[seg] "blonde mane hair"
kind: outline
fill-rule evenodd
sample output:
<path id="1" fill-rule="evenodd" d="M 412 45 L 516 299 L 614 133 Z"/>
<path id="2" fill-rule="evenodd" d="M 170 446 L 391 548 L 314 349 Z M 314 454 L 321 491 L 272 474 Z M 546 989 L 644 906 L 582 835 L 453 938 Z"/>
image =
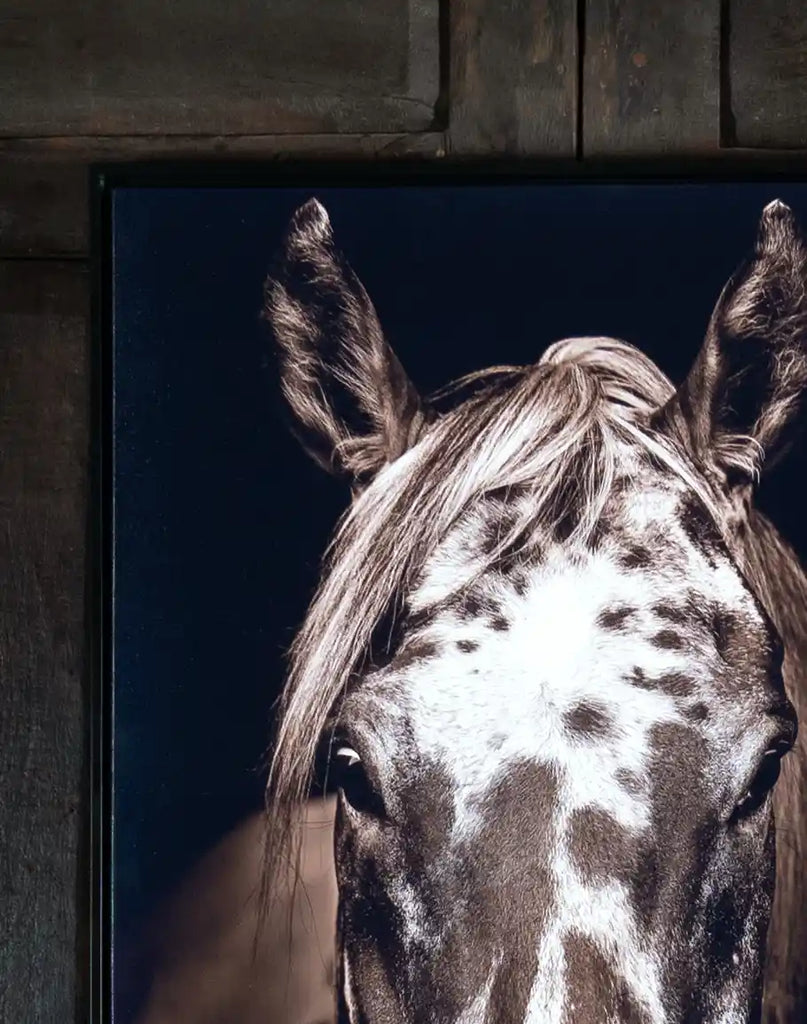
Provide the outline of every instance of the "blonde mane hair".
<path id="1" fill-rule="evenodd" d="M 508 524 L 489 562 L 538 528 L 551 530 L 573 512 L 575 537 L 586 539 L 600 519 L 627 450 L 641 453 L 683 480 L 716 516 L 713 498 L 680 444 L 653 428 L 651 418 L 674 394 L 673 385 L 649 358 L 628 343 L 606 338 L 574 338 L 554 343 L 536 364 L 524 367 L 496 367 L 462 379 L 443 392 L 456 394 L 469 383 L 474 392 L 432 422 L 412 448 L 383 469 L 346 512 L 327 551 L 322 581 L 290 653 L 289 677 L 279 710 L 279 722 L 267 789 L 269 817 L 265 861 L 264 896 L 277 887 L 281 863 L 295 847 L 295 808 L 308 797 L 318 744 L 332 710 L 352 679 L 367 667 L 373 634 L 382 618 L 398 609 L 414 576 L 436 546 L 472 504 L 491 492 L 515 487 L 530 500 L 518 503 L 515 521 Z"/>

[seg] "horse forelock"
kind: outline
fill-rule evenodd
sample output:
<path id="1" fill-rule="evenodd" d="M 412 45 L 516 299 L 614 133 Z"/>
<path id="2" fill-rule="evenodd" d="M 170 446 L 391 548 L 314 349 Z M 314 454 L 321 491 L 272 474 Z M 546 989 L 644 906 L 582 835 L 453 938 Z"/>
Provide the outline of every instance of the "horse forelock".
<path id="1" fill-rule="evenodd" d="M 683 447 L 651 426 L 651 416 L 672 396 L 674 386 L 649 358 L 629 344 L 609 338 L 571 338 L 550 346 L 536 365 L 500 368 L 472 375 L 474 392 L 434 420 L 411 449 L 383 470 L 346 512 L 327 553 L 325 574 L 293 646 L 267 792 L 273 818 L 267 848 L 267 876 L 273 875 L 277 857 L 287 851 L 294 807 L 307 797 L 318 743 L 328 719 L 354 677 L 367 666 L 380 622 L 395 618 L 422 565 L 472 505 L 495 492 L 521 496 L 477 568 L 481 573 L 537 530 L 565 530 L 569 540 L 584 541 L 595 532 L 617 479 L 634 470 L 637 460 L 649 461 L 686 483 L 715 518 L 719 515 L 707 482 L 694 470 Z M 459 393 L 470 378 L 464 378 L 446 391 Z"/>

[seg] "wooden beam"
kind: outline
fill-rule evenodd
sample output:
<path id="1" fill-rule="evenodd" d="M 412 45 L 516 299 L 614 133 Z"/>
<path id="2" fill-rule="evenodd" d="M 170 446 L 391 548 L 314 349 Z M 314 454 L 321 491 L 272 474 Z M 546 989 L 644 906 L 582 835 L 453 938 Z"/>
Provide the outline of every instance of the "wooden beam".
<path id="1" fill-rule="evenodd" d="M 459 156 L 482 155 L 490 159 L 506 156 L 574 157 L 576 146 L 577 100 L 577 17 L 575 0 L 517 0 L 503 5 L 499 0 L 457 0 L 449 5 L 450 67 L 448 153 Z"/>
<path id="2" fill-rule="evenodd" d="M 69 134 L 73 135 L 250 134 L 254 133 L 424 130 L 432 126 L 439 87 L 438 0 L 343 0 L 336 4 L 316 0 L 273 0 L 268 5 L 245 0 L 174 0 L 169 4 L 156 0 L 100 5 L 94 0 L 77 0 L 67 6 L 59 0 L 11 0 L 4 5 L 0 41 L 0 136 Z"/>
<path id="3" fill-rule="evenodd" d="M 582 156 L 603 157 L 712 155 L 718 148 L 720 116 L 720 3 L 716 0 L 700 3 L 671 3 L 658 0 L 585 0 L 582 125 Z"/>
<path id="4" fill-rule="evenodd" d="M 235 160 L 279 161 L 294 158 L 317 160 L 433 157 L 444 155 L 445 140 L 441 133 L 416 133 L 408 134 L 247 136 L 243 137 L 187 136 L 152 138 L 101 137 L 97 138 L 0 139 L 0 257 L 86 257 L 89 247 L 88 168 L 94 162 L 152 159 L 220 161 Z"/>
<path id="5" fill-rule="evenodd" d="M 85 634 L 84 595 L 87 503 L 88 409 L 87 272 L 82 265 L 0 261 L 0 380 L 4 394 L 0 409 L 0 561 L 4 580 L 0 593 L 0 661 L 3 689 L 0 731 L 0 790 L 3 794 L 3 839 L 0 843 L 0 890 L 3 894 L 4 941 L 0 944 L 0 1021 L 73 1021 L 84 969 L 77 974 L 77 936 L 86 930 L 87 864 L 79 858 L 88 809 L 84 800 L 87 714 L 84 684 Z"/>
<path id="6" fill-rule="evenodd" d="M 724 77 L 727 109 L 725 145 L 763 148 L 807 148 L 807 120 L 804 113 L 807 106 L 807 9 L 801 0 L 731 0 L 725 6 L 724 36 L 726 43 Z"/>

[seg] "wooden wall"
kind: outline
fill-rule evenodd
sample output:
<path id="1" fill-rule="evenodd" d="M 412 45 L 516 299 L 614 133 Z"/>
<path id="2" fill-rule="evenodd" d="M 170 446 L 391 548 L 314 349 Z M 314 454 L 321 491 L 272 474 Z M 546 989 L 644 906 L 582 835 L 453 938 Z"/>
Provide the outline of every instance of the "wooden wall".
<path id="1" fill-rule="evenodd" d="M 0 888 L 4 936 L 0 946 L 0 1021 L 11 1023 L 86 1020 L 87 910 L 87 653 L 85 609 L 89 439 L 89 303 L 87 169 L 90 161 L 165 157 L 276 160 L 295 157 L 548 159 L 701 158 L 712 160 L 807 148 L 807 9 L 796 0 L 707 0 L 697 3 L 608 0 L 345 0 L 336 5 L 311 0 L 131 2 L 107 5 L 85 0 L 0 0 L 0 645 Z"/>

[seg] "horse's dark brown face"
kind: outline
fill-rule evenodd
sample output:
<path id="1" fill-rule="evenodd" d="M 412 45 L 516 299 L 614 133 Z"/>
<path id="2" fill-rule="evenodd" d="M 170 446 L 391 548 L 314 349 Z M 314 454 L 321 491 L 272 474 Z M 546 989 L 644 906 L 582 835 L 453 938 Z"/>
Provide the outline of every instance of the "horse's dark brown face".
<path id="1" fill-rule="evenodd" d="M 277 757 L 280 779 L 298 740 L 326 726 L 340 789 L 336 836 L 342 1012 L 353 1024 L 522 1024 L 597 1024 L 601 1021 L 746 1024 L 758 1013 L 774 875 L 771 793 L 782 758 L 795 740 L 795 716 L 782 688 L 780 641 L 760 601 L 761 586 L 735 556 L 764 449 L 774 454 L 799 410 L 807 374 L 807 261 L 790 212 L 779 203 L 765 208 L 754 258 L 721 294 L 697 363 L 678 393 L 638 351 L 609 339 L 572 339 L 552 347 L 537 366 L 512 371 L 441 417 L 421 401 L 386 344 L 368 297 L 332 246 L 329 222 L 320 205 L 310 202 L 294 216 L 281 268 L 267 290 L 267 311 L 281 347 L 284 387 L 304 441 L 319 461 L 350 476 L 358 496 L 337 543 L 331 568 L 298 640 L 296 670 Z M 382 615 L 395 607 L 395 641 L 384 662 L 362 672 Z"/>

